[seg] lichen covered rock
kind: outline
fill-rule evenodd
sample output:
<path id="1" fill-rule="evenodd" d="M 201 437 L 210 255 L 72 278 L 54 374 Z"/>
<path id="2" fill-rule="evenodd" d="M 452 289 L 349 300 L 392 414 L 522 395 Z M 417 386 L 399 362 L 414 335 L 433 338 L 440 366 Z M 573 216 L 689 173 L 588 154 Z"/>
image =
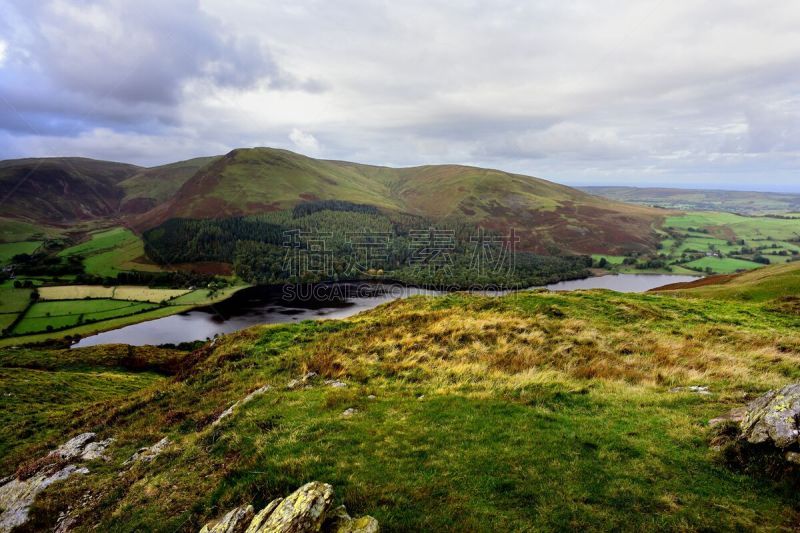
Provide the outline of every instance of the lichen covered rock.
<path id="1" fill-rule="evenodd" d="M 745 416 L 741 423 L 742 438 L 751 444 L 771 443 L 776 447 L 783 450 L 799 443 L 800 431 L 800 383 L 789 385 L 777 391 L 771 391 L 750 403 Z"/>
<path id="2" fill-rule="evenodd" d="M 334 496 L 333 489 L 329 484 L 314 481 L 304 485 L 285 498 L 279 498 L 272 501 L 263 509 L 254 515 L 252 506 L 236 508 L 225 515 L 222 519 L 207 524 L 199 533 L 369 533 L 378 533 L 380 524 L 374 518 L 367 516 L 356 518 L 350 517 L 343 505 L 332 509 Z"/>
<path id="3" fill-rule="evenodd" d="M 254 516 L 254 508 L 250 505 L 236 508 L 228 512 L 221 519 L 206 524 L 200 531 L 200 533 L 244 533 Z"/>
<path id="4" fill-rule="evenodd" d="M 332 503 L 334 493 L 331 485 L 314 481 L 304 485 L 280 502 L 259 528 L 258 532 L 275 532 L 290 533 L 315 532 L 320 530 Z"/>

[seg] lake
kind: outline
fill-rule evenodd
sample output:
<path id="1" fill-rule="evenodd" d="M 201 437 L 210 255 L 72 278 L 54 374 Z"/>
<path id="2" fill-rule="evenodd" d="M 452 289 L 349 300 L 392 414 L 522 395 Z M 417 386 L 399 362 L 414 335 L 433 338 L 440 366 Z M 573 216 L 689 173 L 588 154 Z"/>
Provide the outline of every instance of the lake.
<path id="1" fill-rule="evenodd" d="M 219 334 L 230 333 L 253 325 L 284 323 L 312 319 L 326 319 L 345 318 L 393 300 L 416 295 L 441 296 L 441 291 L 402 287 L 396 285 L 343 283 L 332 285 L 308 285 L 284 289 L 272 287 L 254 287 L 240 291 L 224 302 L 183 313 L 123 327 L 83 338 L 71 347 L 82 347 L 100 344 L 120 343 L 135 345 L 154 345 L 207 339 Z M 677 275 L 621 274 L 561 282 L 545 286 L 550 290 L 563 291 L 598 288 L 627 292 L 641 292 L 668 284 L 695 280 L 697 277 Z M 506 291 L 482 291 L 483 294 L 500 295 Z"/>

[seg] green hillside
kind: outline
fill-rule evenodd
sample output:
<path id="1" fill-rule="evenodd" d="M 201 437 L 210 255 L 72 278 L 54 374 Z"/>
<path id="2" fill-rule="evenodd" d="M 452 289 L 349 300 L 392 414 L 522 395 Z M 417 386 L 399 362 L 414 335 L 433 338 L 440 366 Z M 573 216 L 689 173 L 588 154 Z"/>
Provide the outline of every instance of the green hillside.
<path id="1" fill-rule="evenodd" d="M 144 212 L 167 200 L 173 196 L 188 179 L 195 175 L 197 171 L 219 159 L 217 156 L 196 158 L 184 161 L 143 169 L 127 179 L 119 183 L 124 192 L 120 209 L 126 214 Z"/>
<path id="2" fill-rule="evenodd" d="M 83 431 L 96 431 L 99 439 L 111 438 L 107 460 L 88 461 L 89 473 L 49 487 L 32 507 L 29 530 L 52 530 L 60 513 L 68 513 L 77 529 L 108 531 L 193 531 L 236 506 L 253 503 L 257 508 L 313 479 L 334 484 L 338 500 L 353 514 L 376 516 L 384 531 L 671 530 L 779 530 L 794 527 L 800 502 L 790 484 L 730 469 L 709 443 L 708 421 L 768 389 L 800 379 L 800 317 L 762 303 L 590 291 L 554 294 L 545 291 L 495 298 L 457 294 L 399 300 L 349 319 L 257 327 L 226 336 L 191 353 L 121 346 L 68 350 L 23 349 L 0 351 L 0 392 L 12 408 L 1 411 L 0 476 L 32 470 L 37 457 Z M 152 461 L 124 464 L 136 450 L 169 437 L 167 448 Z M 216 424 L 221 413 L 257 389 L 261 393 Z M 670 390 L 691 385 L 708 386 L 710 395 Z M 318 373 L 291 387 L 287 384 L 308 372 Z"/>
<path id="3" fill-rule="evenodd" d="M 521 238 L 521 248 L 545 253 L 554 249 L 573 252 L 619 252 L 654 248 L 658 240 L 653 228 L 664 215 L 658 210 L 612 202 L 543 180 L 495 170 L 453 165 L 429 166 L 398 169 L 335 161 L 317 160 L 287 151 L 267 148 L 237 149 L 203 169 L 185 183 L 172 199 L 139 218 L 138 225 L 143 228 L 152 228 L 172 218 L 223 218 L 288 209 L 300 203 L 323 200 L 339 200 L 375 206 L 388 213 L 405 213 L 435 220 L 450 219 L 464 220 L 504 232 L 514 227 Z"/>
<path id="4" fill-rule="evenodd" d="M 785 264 L 775 265 L 731 276 L 717 276 L 689 283 L 677 284 L 660 289 L 669 291 L 670 294 L 697 298 L 717 298 L 734 300 L 759 302 L 780 300 L 785 303 L 794 300 L 800 299 L 800 260 Z"/>

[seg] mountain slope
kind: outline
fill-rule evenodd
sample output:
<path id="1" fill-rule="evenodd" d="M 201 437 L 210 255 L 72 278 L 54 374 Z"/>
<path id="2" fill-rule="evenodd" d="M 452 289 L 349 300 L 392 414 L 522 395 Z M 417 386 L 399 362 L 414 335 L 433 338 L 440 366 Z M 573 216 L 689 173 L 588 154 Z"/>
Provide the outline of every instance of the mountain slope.
<path id="1" fill-rule="evenodd" d="M 662 188 L 616 187 L 590 186 L 579 188 L 586 192 L 604 197 L 612 200 L 684 210 L 725 211 L 748 215 L 796 212 L 800 211 L 800 194 L 763 192 Z"/>
<path id="2" fill-rule="evenodd" d="M 309 158 L 289 151 L 266 148 L 236 149 L 202 169 L 185 183 L 172 199 L 137 219 L 141 228 L 152 228 L 171 218 L 221 218 L 289 209 L 300 203 L 319 200 L 342 200 L 375 206 L 388 213 L 407 213 L 435 220 L 459 218 L 505 233 L 513 228 L 521 238 L 520 248 L 533 251 L 621 252 L 654 248 L 658 238 L 652 229 L 664 215 L 663 211 L 610 201 L 541 179 L 496 170 L 454 165 L 425 166 L 399 169 Z"/>
<path id="3" fill-rule="evenodd" d="M 792 301 L 797 302 L 800 295 L 800 260 L 790 263 L 768 266 L 740 274 L 716 276 L 701 279 L 693 282 L 672 284 L 655 290 L 661 292 L 668 292 L 673 295 L 701 298 L 715 298 L 732 300 L 761 302 L 771 300 L 787 302 Z"/>
<path id="4" fill-rule="evenodd" d="M 202 157 L 143 169 L 118 184 L 124 191 L 124 196 L 121 202 L 120 210 L 127 214 L 144 212 L 169 199 L 179 190 L 182 185 L 202 168 L 218 160 L 220 156 Z"/>
<path id="5" fill-rule="evenodd" d="M 791 530 L 796 523 L 800 493 L 790 485 L 729 469 L 707 441 L 708 422 L 751 398 L 799 379 L 800 335 L 797 315 L 775 312 L 758 303 L 590 291 L 563 293 L 525 291 L 502 297 L 455 294 L 398 300 L 351 318 L 255 327 L 216 339 L 189 354 L 150 347 L 106 346 L 58 351 L 37 348 L 0 351 L 0 395 L 10 407 L 0 411 L 0 477 L 31 474 L 47 451 L 86 431 L 97 432 L 96 442 L 106 442 L 108 459 L 83 463 L 89 470 L 39 494 L 25 531 L 52 531 L 62 511 L 76 531 L 193 531 L 237 506 L 253 504 L 257 509 L 313 479 L 334 484 L 338 501 L 354 513 L 375 516 L 385 531 L 746 530 Z M 137 450 L 162 442 L 161 450 L 147 460 L 129 461 Z M 695 384 L 709 387 L 711 394 L 696 394 L 684 388 Z"/>
<path id="6" fill-rule="evenodd" d="M 3 216 L 50 224 L 63 224 L 113 215 L 117 210 L 123 194 L 118 184 L 142 169 L 134 165 L 82 158 L 57 158 L 24 159 L 0 161 L 0 199 L 3 205 Z"/>

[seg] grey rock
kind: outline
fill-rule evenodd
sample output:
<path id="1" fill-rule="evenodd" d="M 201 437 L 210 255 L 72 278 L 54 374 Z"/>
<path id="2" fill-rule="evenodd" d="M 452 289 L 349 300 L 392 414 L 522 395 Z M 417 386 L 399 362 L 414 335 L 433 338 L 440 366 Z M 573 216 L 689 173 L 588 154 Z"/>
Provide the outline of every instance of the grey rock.
<path id="1" fill-rule="evenodd" d="M 351 408 L 346 409 L 342 414 L 343 417 L 351 417 L 359 412 L 358 411 L 357 409 L 351 407 Z"/>
<path id="2" fill-rule="evenodd" d="M 232 415 L 236 409 L 246 404 L 255 398 L 262 395 L 271 389 L 271 385 L 264 385 L 250 393 L 242 399 L 237 401 L 219 415 L 212 424 L 212 427 L 219 425 L 224 419 Z"/>
<path id="3" fill-rule="evenodd" d="M 141 448 L 122 464 L 124 465 L 128 465 L 138 461 L 147 462 L 153 461 L 156 457 L 162 453 L 165 448 L 169 445 L 171 441 L 168 437 L 165 437 L 149 447 L 145 447 Z"/>
<path id="4" fill-rule="evenodd" d="M 317 377 L 318 374 L 315 372 L 308 372 L 299 378 L 291 380 L 287 385 L 287 389 L 294 389 L 302 387 L 308 386 L 310 381 Z"/>
<path id="5" fill-rule="evenodd" d="M 249 508 L 241 507 L 233 510 L 220 520 L 207 524 L 199 533 L 375 533 L 379 532 L 379 524 L 374 518 L 367 516 L 356 518 L 351 518 L 343 505 L 331 510 L 333 498 L 333 488 L 328 484 L 314 481 L 304 485 L 285 498 L 277 498 L 253 516 L 251 506 L 247 512 L 241 511 Z M 246 518 L 250 524 L 244 530 L 241 525 Z M 235 525 L 234 529 L 229 528 L 231 524 Z"/>
<path id="6" fill-rule="evenodd" d="M 336 529 L 332 530 L 336 533 L 378 533 L 380 529 L 378 521 L 374 518 L 370 516 L 363 516 L 361 517 L 352 519 L 340 523 Z"/>
<path id="7" fill-rule="evenodd" d="M 674 393 L 684 392 L 700 394 L 701 395 L 710 395 L 711 393 L 708 386 L 686 386 L 684 387 L 674 387 L 669 390 L 669 392 Z"/>
<path id="8" fill-rule="evenodd" d="M 48 456 L 52 457 L 56 456 L 63 460 L 68 461 L 77 458 L 83 454 L 87 444 L 94 440 L 96 437 L 96 433 L 87 432 L 74 437 L 51 452 Z"/>
<path id="9" fill-rule="evenodd" d="M 711 419 L 708 423 L 709 427 L 713 427 L 717 426 L 726 422 L 730 422 L 741 423 L 745 416 L 747 411 L 745 407 L 739 407 L 733 409 L 724 415 Z"/>
<path id="10" fill-rule="evenodd" d="M 10 531 L 14 528 L 23 524 L 27 521 L 30 507 L 39 493 L 55 482 L 65 480 L 74 474 L 85 474 L 89 472 L 87 468 L 74 465 L 68 465 L 52 473 L 46 469 L 25 480 L 12 479 L 0 487 L 0 531 L 5 532 Z"/>
<path id="11" fill-rule="evenodd" d="M 220 519 L 206 524 L 200 531 L 200 533 L 243 533 L 254 516 L 254 508 L 250 505 L 236 508 L 230 511 Z"/>
<path id="12" fill-rule="evenodd" d="M 87 461 L 106 458 L 105 451 L 114 440 L 113 438 L 95 442 L 96 433 L 87 432 L 74 437 L 51 452 L 45 457 L 48 461 L 42 461 L 41 465 L 34 474 L 24 480 L 13 477 L 5 478 L 0 485 L 0 532 L 5 532 L 23 524 L 27 521 L 29 509 L 38 494 L 55 482 L 64 480 L 75 474 L 86 474 L 90 471 L 84 467 L 73 464 L 63 464 L 69 462 Z"/>
<path id="13" fill-rule="evenodd" d="M 115 439 L 109 438 L 102 441 L 92 442 L 88 443 L 84 448 L 80 456 L 81 459 L 85 461 L 101 459 L 106 461 L 110 459 L 105 454 L 106 450 Z"/>
<path id="14" fill-rule="evenodd" d="M 379 529 L 379 524 L 377 520 L 370 516 L 365 516 L 357 518 L 352 518 L 343 505 L 338 507 L 330 512 L 325 525 L 325 530 L 335 533 L 378 533 Z"/>
<path id="15" fill-rule="evenodd" d="M 785 458 L 788 462 L 800 465 L 800 453 L 790 451 L 785 454 Z"/>
<path id="16" fill-rule="evenodd" d="M 773 390 L 750 403 L 747 408 L 747 412 L 741 423 L 742 438 L 752 444 L 758 444 L 770 442 L 780 449 L 785 449 L 799 442 L 800 432 L 800 383 L 796 383 L 787 386 L 777 391 Z"/>
<path id="17" fill-rule="evenodd" d="M 337 380 L 327 380 L 323 383 L 328 386 L 335 388 L 342 388 L 347 387 L 347 384 L 341 381 Z"/>

